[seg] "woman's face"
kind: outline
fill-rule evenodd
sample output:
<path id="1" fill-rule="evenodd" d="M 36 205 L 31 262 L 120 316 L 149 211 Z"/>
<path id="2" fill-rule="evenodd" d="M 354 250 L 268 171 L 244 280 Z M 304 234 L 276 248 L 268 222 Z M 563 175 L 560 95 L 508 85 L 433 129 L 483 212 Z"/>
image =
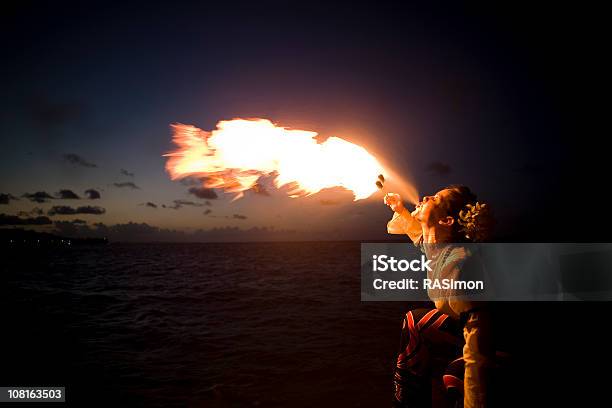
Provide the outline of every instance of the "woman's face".
<path id="1" fill-rule="evenodd" d="M 444 201 L 448 199 L 451 192 L 449 189 L 444 189 L 431 196 L 424 196 L 420 202 L 416 205 L 416 209 L 411 214 L 420 222 L 429 225 L 434 225 L 439 221 L 449 216 L 447 215 L 443 205 Z"/>

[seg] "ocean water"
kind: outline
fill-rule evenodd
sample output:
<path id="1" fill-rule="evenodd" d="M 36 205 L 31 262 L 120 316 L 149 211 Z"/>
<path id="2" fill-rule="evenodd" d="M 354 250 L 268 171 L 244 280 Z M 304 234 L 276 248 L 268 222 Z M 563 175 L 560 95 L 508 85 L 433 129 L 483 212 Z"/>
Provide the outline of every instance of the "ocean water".
<path id="1" fill-rule="evenodd" d="M 73 406 L 292 407 L 332 406 L 353 407 L 390 406 L 393 365 L 399 342 L 402 315 L 410 305 L 394 302 L 360 303 L 360 244 L 356 242 L 314 242 L 304 243 L 186 244 L 115 244 L 58 249 L 20 250 L 5 255 L 2 264 L 2 294 L 3 356 L 1 385 L 65 385 L 68 404 Z"/>

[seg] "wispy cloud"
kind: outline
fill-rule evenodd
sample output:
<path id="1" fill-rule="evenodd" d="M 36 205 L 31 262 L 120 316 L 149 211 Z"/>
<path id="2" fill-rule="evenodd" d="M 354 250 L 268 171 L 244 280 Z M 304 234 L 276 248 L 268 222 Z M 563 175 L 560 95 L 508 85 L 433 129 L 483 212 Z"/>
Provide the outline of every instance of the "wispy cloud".
<path id="1" fill-rule="evenodd" d="M 43 191 L 37 191 L 39 192 L 31 193 L 26 193 L 22 196 L 33 202 L 39 203 L 43 203 L 47 202 L 52 199 L 54 199 L 55 198 L 48 193 Z"/>
<path id="2" fill-rule="evenodd" d="M 56 215 L 63 215 L 86 214 L 93 214 L 98 215 L 103 214 L 106 212 L 104 208 L 96 206 L 82 206 L 75 208 L 68 206 L 54 206 L 46 213 L 51 216 Z"/>
<path id="3" fill-rule="evenodd" d="M 11 225 L 48 225 L 53 223 L 48 217 L 44 216 L 32 217 L 22 218 L 14 215 L 0 214 L 0 225 L 6 226 Z"/>
<path id="4" fill-rule="evenodd" d="M 0 204 L 9 204 L 11 200 L 19 200 L 18 198 L 9 193 L 0 193 Z"/>
<path id="5" fill-rule="evenodd" d="M 73 165 L 78 166 L 90 168 L 94 168 L 98 166 L 97 165 L 86 160 L 82 157 L 78 155 L 73 153 L 68 153 L 70 154 L 65 154 L 63 155 L 63 159 L 64 161 Z"/>
<path id="6" fill-rule="evenodd" d="M 134 177 L 134 173 L 128 171 L 128 170 L 121 168 L 120 170 L 120 174 L 129 177 Z"/>
<path id="7" fill-rule="evenodd" d="M 167 205 L 163 204 L 161 208 L 173 209 L 177 210 L 183 207 L 184 206 L 203 207 L 205 205 L 204 204 L 191 201 L 187 200 L 178 199 L 173 201 L 174 205 Z"/>
<path id="8" fill-rule="evenodd" d="M 40 208 L 38 207 L 36 207 L 29 211 L 19 211 L 18 215 L 21 217 L 26 217 L 35 216 L 44 215 L 44 211 Z"/>
<path id="9" fill-rule="evenodd" d="M 141 189 L 135 183 L 131 182 L 117 182 L 112 184 L 118 188 L 122 188 Z"/>

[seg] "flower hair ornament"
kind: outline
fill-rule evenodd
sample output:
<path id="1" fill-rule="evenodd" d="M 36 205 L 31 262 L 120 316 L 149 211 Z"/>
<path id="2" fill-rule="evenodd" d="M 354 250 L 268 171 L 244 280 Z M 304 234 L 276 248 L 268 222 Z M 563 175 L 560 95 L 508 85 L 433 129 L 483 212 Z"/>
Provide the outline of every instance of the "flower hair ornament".
<path id="1" fill-rule="evenodd" d="M 461 230 L 467 240 L 475 242 L 481 242 L 487 239 L 493 224 L 493 220 L 490 208 L 486 203 L 481 203 L 477 202 L 473 204 L 467 204 L 464 209 L 459 212 L 458 223 L 462 226 Z"/>

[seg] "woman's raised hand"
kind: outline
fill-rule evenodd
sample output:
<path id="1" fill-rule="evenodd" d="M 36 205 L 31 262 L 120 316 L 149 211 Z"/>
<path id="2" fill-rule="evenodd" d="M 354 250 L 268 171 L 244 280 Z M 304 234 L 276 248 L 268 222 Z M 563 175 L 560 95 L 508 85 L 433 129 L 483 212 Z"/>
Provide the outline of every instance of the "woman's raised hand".
<path id="1" fill-rule="evenodd" d="M 395 193 L 387 193 L 384 197 L 384 203 L 390 207 L 394 212 L 399 212 L 404 208 L 401 199 L 400 195 Z"/>

